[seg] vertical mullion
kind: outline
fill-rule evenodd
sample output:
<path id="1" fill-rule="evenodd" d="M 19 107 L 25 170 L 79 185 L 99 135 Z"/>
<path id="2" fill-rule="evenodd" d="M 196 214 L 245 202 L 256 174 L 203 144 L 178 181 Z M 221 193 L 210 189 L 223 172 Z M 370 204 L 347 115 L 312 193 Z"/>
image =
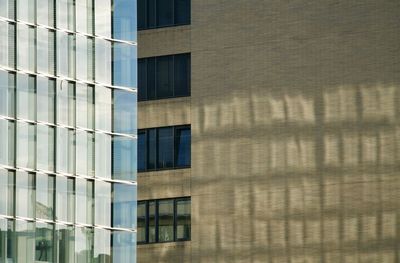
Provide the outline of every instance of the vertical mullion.
<path id="1" fill-rule="evenodd" d="M 174 199 L 174 203 L 173 207 L 174 211 L 174 223 L 173 232 L 174 240 L 176 243 L 177 239 L 177 199 Z"/>

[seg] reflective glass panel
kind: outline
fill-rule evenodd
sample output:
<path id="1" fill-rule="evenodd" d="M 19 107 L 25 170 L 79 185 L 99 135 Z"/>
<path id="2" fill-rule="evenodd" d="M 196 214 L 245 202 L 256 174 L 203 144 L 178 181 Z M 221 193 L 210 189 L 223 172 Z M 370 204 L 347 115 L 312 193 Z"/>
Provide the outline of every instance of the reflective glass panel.
<path id="1" fill-rule="evenodd" d="M 149 243 L 153 243 L 156 242 L 156 205 L 155 201 L 149 201 L 148 206 L 148 215 L 149 213 L 148 219 L 148 223 L 149 227 L 148 232 L 148 241 Z"/>
<path id="2" fill-rule="evenodd" d="M 93 181 L 77 178 L 76 181 L 76 222 L 87 224 L 93 224 L 93 211 L 94 207 L 93 192 Z"/>
<path id="3" fill-rule="evenodd" d="M 146 159 L 147 153 L 147 139 L 146 132 L 139 132 L 138 135 L 137 158 L 138 156 L 137 161 L 138 171 L 142 171 L 146 170 L 147 158 Z"/>
<path id="4" fill-rule="evenodd" d="M 73 263 L 75 258 L 75 231 L 73 226 L 57 225 L 56 226 L 55 240 L 56 242 L 56 262 L 61 263 Z"/>
<path id="5" fill-rule="evenodd" d="M 111 131 L 111 124 L 112 124 L 111 120 L 112 114 L 111 116 L 112 110 L 112 96 L 111 89 L 100 86 L 96 86 L 95 89 L 95 121 L 96 129 L 102 130 L 105 131 Z"/>
<path id="6" fill-rule="evenodd" d="M 22 24 L 17 24 L 17 41 L 18 45 L 17 56 L 17 68 L 30 71 L 35 72 L 36 68 L 36 47 L 35 40 L 36 36 L 34 27 L 29 26 Z"/>
<path id="7" fill-rule="evenodd" d="M 37 85 L 37 120 L 40 121 L 49 123 L 53 124 L 55 120 L 55 94 L 56 82 L 54 79 L 50 79 L 42 77 L 36 77 Z"/>
<path id="8" fill-rule="evenodd" d="M 14 238 L 15 234 L 14 229 L 14 221 L 1 218 L 0 219 L 0 262 L 5 263 L 11 263 L 16 261 L 16 256 L 15 254 L 16 246 Z"/>
<path id="9" fill-rule="evenodd" d="M 114 183 L 113 186 L 113 227 L 127 228 L 132 229 L 136 229 L 136 194 L 137 186 L 133 185 Z"/>
<path id="10" fill-rule="evenodd" d="M 136 46 L 130 45 L 123 43 L 114 43 L 113 46 L 113 84 L 117 86 L 130 87 L 137 87 L 136 70 L 137 72 L 136 60 L 137 62 L 137 50 Z"/>
<path id="11" fill-rule="evenodd" d="M 75 230 L 75 262 L 78 263 L 90 263 L 94 262 L 93 257 L 94 236 L 93 229 L 91 228 L 80 227 L 76 227 Z"/>
<path id="12" fill-rule="evenodd" d="M 54 31 L 38 27 L 37 30 L 37 71 L 41 73 L 48 74 L 54 74 L 55 62 L 55 33 Z"/>
<path id="13" fill-rule="evenodd" d="M 172 25 L 173 23 L 173 10 L 174 12 L 173 0 L 156 0 L 157 6 L 156 12 L 157 14 L 157 26 L 159 27 Z"/>
<path id="14" fill-rule="evenodd" d="M 112 16 L 111 9 L 111 0 L 96 0 L 95 3 L 95 31 L 96 35 L 98 35 L 106 37 L 111 37 L 111 14 Z"/>
<path id="15" fill-rule="evenodd" d="M 190 5 L 191 1 L 189 0 L 174 0 L 174 23 L 175 25 L 184 24 L 189 24 L 190 22 L 191 16 L 191 12 Z"/>
<path id="16" fill-rule="evenodd" d="M 91 0 L 80 0 L 82 1 L 77 1 L 75 2 L 76 6 L 76 30 L 80 32 L 88 33 L 89 34 L 93 34 L 93 1 Z"/>
<path id="17" fill-rule="evenodd" d="M 137 119 L 136 106 L 137 102 L 136 93 L 129 92 L 121 90 L 113 90 L 113 98 L 114 102 L 113 103 L 114 107 L 113 112 L 114 128 L 114 132 L 119 133 L 132 134 L 136 134 L 136 127 L 137 129 L 136 120 Z"/>
<path id="18" fill-rule="evenodd" d="M 54 176 L 50 176 L 45 174 L 36 173 L 36 218 L 51 220 L 55 219 L 54 218 L 54 202 L 55 180 Z"/>
<path id="19" fill-rule="evenodd" d="M 173 95 L 173 56 L 163 56 L 157 58 L 156 69 L 157 78 L 156 80 L 157 98 L 165 98 L 172 97 Z"/>
<path id="20" fill-rule="evenodd" d="M 156 129 L 149 129 L 147 132 L 148 139 L 147 166 L 148 169 L 154 169 L 156 168 L 157 152 L 157 140 L 156 136 L 157 132 Z"/>
<path id="21" fill-rule="evenodd" d="M 0 115 L 2 115 L 10 117 L 15 117 L 15 74 L 0 70 Z"/>
<path id="22" fill-rule="evenodd" d="M 36 77 L 32 75 L 18 74 L 17 77 L 17 116 L 20 118 L 26 119 L 34 121 L 36 120 Z"/>
<path id="23" fill-rule="evenodd" d="M 136 1 L 128 0 L 118 0 L 113 2 L 113 38 L 131 41 L 135 41 L 137 38 L 136 32 L 136 28 L 137 20 L 135 16 L 132 16 L 132 13 L 136 15 Z"/>
<path id="24" fill-rule="evenodd" d="M 54 262 L 55 247 L 54 240 L 54 225 L 52 224 L 43 223 L 39 222 L 36 222 L 36 226 L 35 239 L 36 239 L 35 246 L 35 256 L 36 262 Z"/>
<path id="25" fill-rule="evenodd" d="M 75 30 L 75 9 L 74 2 L 76 1 L 70 0 L 58 0 L 56 1 L 57 7 L 57 27 L 65 29 L 74 30 Z"/>
<path id="26" fill-rule="evenodd" d="M 137 19 L 137 24 L 138 22 L 137 28 L 140 29 L 138 30 L 147 28 L 147 0 L 137 0 L 137 9 L 138 7 L 137 14 L 138 18 Z"/>
<path id="27" fill-rule="evenodd" d="M 12 19 L 14 18 L 13 12 L 10 12 L 11 10 L 14 11 L 13 5 L 13 1 L 11 0 L 1 0 L 0 3 L 0 16 Z"/>
<path id="28" fill-rule="evenodd" d="M 95 224 L 105 226 L 111 226 L 111 218 L 110 214 L 112 210 L 111 209 L 111 183 L 100 181 L 96 181 L 95 184 Z"/>
<path id="29" fill-rule="evenodd" d="M 0 35 L 2 36 L 0 39 L 0 65 L 2 65 L 8 67 L 8 66 L 12 67 L 13 63 L 10 63 L 13 61 L 9 61 L 13 58 L 12 51 L 14 49 L 13 42 L 13 38 L 15 34 L 12 29 L 13 29 L 8 22 L 2 21 L 0 21 Z"/>
<path id="30" fill-rule="evenodd" d="M 74 222 L 75 214 L 75 178 L 70 178 L 58 176 L 56 178 L 56 217 L 55 215 L 56 220 L 66 222 Z"/>
<path id="31" fill-rule="evenodd" d="M 112 245 L 113 243 L 112 250 L 113 259 L 112 262 L 114 263 L 136 262 L 136 233 L 131 232 L 119 231 L 113 231 L 112 236 Z"/>
<path id="32" fill-rule="evenodd" d="M 94 125 L 94 88 L 91 86 L 83 84 L 76 84 L 76 107 L 77 112 L 76 125 L 80 127 L 93 129 Z"/>
<path id="33" fill-rule="evenodd" d="M 2 197 L 0 200 L 0 214 L 2 215 L 6 215 L 13 216 L 14 214 L 14 188 L 15 172 L 13 171 L 9 171 L 5 169 L 0 169 L 0 193 L 2 193 Z"/>
<path id="34" fill-rule="evenodd" d="M 165 128 L 159 128 L 158 131 L 158 168 L 168 168 L 173 167 L 174 142 L 173 129 L 172 127 L 167 127 Z"/>
<path id="35" fill-rule="evenodd" d="M 35 187 L 34 183 L 35 175 L 27 172 L 17 171 L 16 176 L 16 216 L 28 218 L 35 218 L 35 199 L 36 201 L 35 192 Z"/>
<path id="36" fill-rule="evenodd" d="M 189 200 L 177 200 L 176 203 L 176 239 L 179 240 L 190 240 L 191 232 L 191 201 Z"/>
<path id="37" fill-rule="evenodd" d="M 15 224 L 16 245 L 17 250 L 16 252 L 17 258 L 16 262 L 35 262 L 35 222 L 29 222 L 17 220 L 16 219 Z"/>
<path id="38" fill-rule="evenodd" d="M 138 87 L 137 85 L 138 91 L 138 101 L 148 100 L 147 99 L 147 59 L 138 59 Z"/>
<path id="39" fill-rule="evenodd" d="M 160 242 L 164 242 L 173 241 L 174 239 L 174 204 L 173 200 L 162 200 L 158 202 L 158 241 Z"/>
<path id="40" fill-rule="evenodd" d="M 94 137 L 93 133 L 82 131 L 77 131 L 76 136 L 77 141 L 76 164 L 77 174 L 88 176 L 94 176 Z"/>
<path id="41" fill-rule="evenodd" d="M 48 171 L 54 171 L 54 167 L 55 161 L 54 159 L 55 155 L 55 144 L 54 146 L 55 138 L 55 128 L 50 126 L 42 125 L 37 124 L 37 169 Z"/>
<path id="42" fill-rule="evenodd" d="M 179 96 L 189 96 L 190 94 L 190 56 L 189 54 L 179 54 L 174 56 L 174 96 L 178 97 Z"/>
<path id="43" fill-rule="evenodd" d="M 177 128 L 175 134 L 175 166 L 177 167 L 181 167 L 190 166 L 191 162 L 191 132 L 190 128 Z"/>
<path id="44" fill-rule="evenodd" d="M 137 241 L 138 243 L 142 243 L 146 242 L 146 202 L 138 202 L 137 207 Z"/>
<path id="45" fill-rule="evenodd" d="M 132 181 L 136 180 L 136 174 L 137 170 L 136 163 L 136 155 L 137 153 L 136 140 L 131 138 L 119 136 L 114 136 L 112 144 L 113 150 L 112 157 L 113 155 L 113 179 L 128 180 Z"/>
<path id="46" fill-rule="evenodd" d="M 97 177 L 110 178 L 111 178 L 111 161 L 112 155 L 111 140 L 112 140 L 110 135 L 100 133 L 96 133 L 95 138 L 95 172 Z"/>
<path id="47" fill-rule="evenodd" d="M 35 4 L 35 0 L 18 0 L 17 2 L 16 0 L 17 8 L 17 19 L 22 20 L 26 22 L 35 23 L 35 8 L 36 10 Z"/>
<path id="48" fill-rule="evenodd" d="M 0 164 L 12 166 L 16 165 L 15 164 L 15 122 L 2 119 L 0 119 L 0 146 L 1 144 L 0 151 Z"/>
<path id="49" fill-rule="evenodd" d="M 107 85 L 111 84 L 112 62 L 112 46 L 110 41 L 105 40 L 97 38 L 95 40 L 95 78 L 97 82 L 107 84 Z"/>
<path id="50" fill-rule="evenodd" d="M 55 1 L 43 0 L 36 0 L 37 14 L 36 12 L 37 18 L 37 23 L 40 24 L 47 25 L 51 27 L 54 27 L 54 16 L 55 12 L 54 7 Z"/>
<path id="51" fill-rule="evenodd" d="M 17 166 L 26 168 L 35 169 L 36 159 L 36 129 L 35 125 L 21 122 L 17 122 Z"/>
<path id="52" fill-rule="evenodd" d="M 57 74 L 62 76 L 74 78 L 75 76 L 75 57 L 76 53 L 75 40 L 75 35 L 65 33 L 57 30 Z"/>
<path id="53" fill-rule="evenodd" d="M 84 80 L 93 80 L 93 38 L 88 37 L 79 35 L 77 35 L 76 38 L 76 55 L 79 60 L 79 63 L 76 63 L 76 75 L 77 79 Z"/>
<path id="54" fill-rule="evenodd" d="M 75 148 L 76 144 L 75 139 L 75 130 L 71 130 L 59 127 L 57 127 L 57 170 L 58 172 L 74 174 L 75 170 Z"/>
<path id="55" fill-rule="evenodd" d="M 60 124 L 67 125 L 73 127 L 75 126 L 75 116 L 76 106 L 75 87 L 74 83 L 61 80 L 62 81 L 58 80 L 56 89 L 57 91 L 57 123 Z"/>
<path id="56" fill-rule="evenodd" d="M 111 231 L 109 230 L 96 228 L 94 234 L 94 259 L 96 263 L 110 263 L 111 261 Z"/>

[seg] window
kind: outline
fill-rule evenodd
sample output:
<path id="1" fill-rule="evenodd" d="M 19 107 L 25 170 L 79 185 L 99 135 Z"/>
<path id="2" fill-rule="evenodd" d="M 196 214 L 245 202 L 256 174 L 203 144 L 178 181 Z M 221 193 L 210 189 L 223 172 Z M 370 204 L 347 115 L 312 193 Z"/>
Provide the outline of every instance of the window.
<path id="1" fill-rule="evenodd" d="M 138 216 L 137 220 L 138 228 L 137 243 L 156 243 L 163 242 L 186 241 L 191 239 L 191 201 L 190 197 L 185 197 L 182 198 L 141 201 L 138 202 Z"/>
<path id="2" fill-rule="evenodd" d="M 69 178 L 62 176 L 56 176 L 56 210 L 55 219 L 58 221 L 71 223 L 75 222 L 75 178 Z M 80 216 L 84 213 L 80 212 Z"/>
<path id="3" fill-rule="evenodd" d="M 191 161 L 191 135 L 190 126 L 184 125 L 185 126 L 165 127 L 138 130 L 138 172 L 156 170 L 190 167 Z"/>
<path id="4" fill-rule="evenodd" d="M 36 67 L 36 45 L 35 40 L 36 36 L 35 29 L 36 28 L 22 24 L 17 24 L 17 41 L 18 45 L 17 56 L 17 69 L 27 70 L 35 73 Z"/>
<path id="5" fill-rule="evenodd" d="M 73 127 L 75 126 L 75 122 L 76 100 L 75 87 L 75 83 L 70 82 L 62 80 L 58 80 L 56 89 L 57 91 L 57 124 L 61 124 Z"/>
<path id="6" fill-rule="evenodd" d="M 12 166 L 16 165 L 15 164 L 15 122 L 2 119 L 0 119 L 0 146 L 1 144 L 0 151 L 0 164 Z"/>
<path id="7" fill-rule="evenodd" d="M 13 171 L 9 171 L 5 169 L 0 169 L 0 191 L 2 194 L 2 199 L 0 202 L 0 214 L 3 215 L 13 216 L 14 214 L 14 198 L 15 172 Z"/>
<path id="8" fill-rule="evenodd" d="M 37 28 L 37 71 L 41 73 L 48 74 L 54 74 L 55 70 L 55 33 L 54 31 L 42 28 Z"/>
<path id="9" fill-rule="evenodd" d="M 112 196 L 113 200 L 112 201 L 113 216 L 112 217 L 113 222 L 112 226 L 116 228 L 120 228 L 135 229 L 136 225 L 136 191 L 137 190 L 136 185 L 123 184 L 117 183 L 113 184 Z"/>
<path id="10" fill-rule="evenodd" d="M 98 225 L 111 227 L 111 216 L 109 216 L 111 209 L 111 202 L 112 204 L 111 197 L 112 193 L 111 192 L 111 183 L 106 182 L 102 181 L 96 181 L 95 184 L 95 224 Z"/>
<path id="11" fill-rule="evenodd" d="M 138 100 L 141 101 L 179 97 L 186 96 L 190 96 L 190 54 L 187 53 L 181 54 L 146 58 L 138 59 Z"/>
<path id="12" fill-rule="evenodd" d="M 35 192 L 35 187 L 34 183 L 35 179 L 35 174 L 24 172 L 17 171 L 16 176 L 16 205 L 16 216 L 34 219 L 35 215 L 35 199 L 36 201 Z"/>
<path id="13" fill-rule="evenodd" d="M 36 218 L 44 219 L 49 220 L 54 220 L 54 200 L 55 180 L 54 176 L 50 176 L 45 174 L 41 174 L 37 173 L 36 176 Z"/>
<path id="14" fill-rule="evenodd" d="M 37 12 L 36 17 L 37 15 L 37 23 L 39 24 L 46 25 L 52 27 L 54 27 L 54 23 L 55 5 L 54 7 L 55 1 L 41 0 L 36 0 L 36 4 Z"/>
<path id="15" fill-rule="evenodd" d="M 56 134 L 57 140 L 57 155 L 56 153 L 57 160 L 56 165 L 57 163 L 57 172 L 63 173 L 67 173 L 71 174 L 75 173 L 75 159 L 76 135 L 76 131 L 71 129 L 67 129 L 59 127 L 57 127 Z"/>
<path id="16" fill-rule="evenodd" d="M 36 222 L 35 240 L 35 257 L 36 261 L 34 262 L 53 262 L 53 257 L 55 248 L 54 243 L 54 224 L 50 224 L 46 223 Z"/>
<path id="17" fill-rule="evenodd" d="M 4 71 L 0 71 L 0 115 L 2 115 L 10 117 L 15 117 L 15 74 Z"/>
<path id="18" fill-rule="evenodd" d="M 94 182 L 90 180 L 81 179 L 77 177 L 75 181 L 76 183 L 75 187 L 76 199 L 76 222 L 86 224 L 93 225 L 94 213 L 93 215 L 94 209 Z"/>
<path id="19" fill-rule="evenodd" d="M 55 160 L 54 161 L 55 153 L 55 148 L 54 144 L 55 140 L 55 128 L 50 126 L 37 124 L 37 169 L 53 172 L 54 168 Z"/>
<path id="20" fill-rule="evenodd" d="M 15 67 L 15 28 L 16 28 L 15 24 L 8 23 L 3 21 L 0 21 L 0 35 L 2 36 L 0 39 L 0 65 L 13 68 Z M 2 9 L 0 12 L 3 11 Z"/>
<path id="21" fill-rule="evenodd" d="M 77 114 L 76 119 L 76 124 L 78 127 L 92 129 L 94 128 L 94 87 L 89 85 L 76 83 L 76 111 L 80 114 Z"/>
<path id="22" fill-rule="evenodd" d="M 37 99 L 36 103 L 37 107 L 37 120 L 43 122 L 54 124 L 55 120 L 55 88 L 56 82 L 54 79 L 50 79 L 41 77 L 37 77 Z"/>
<path id="23" fill-rule="evenodd" d="M 138 0 L 138 29 L 140 30 L 156 28 L 171 26 L 174 26 L 190 24 L 191 20 L 190 0 Z"/>
<path id="24" fill-rule="evenodd" d="M 128 137 L 120 136 L 114 136 L 112 139 L 112 144 L 113 152 L 112 150 L 113 171 L 112 175 L 113 179 L 123 180 L 127 180 L 132 181 L 136 179 L 136 174 L 137 170 L 136 163 L 136 156 L 137 152 L 136 147 L 136 140 Z"/>
<path id="25" fill-rule="evenodd" d="M 88 81 L 92 81 L 93 79 L 93 50 L 94 42 L 93 38 L 79 35 L 77 35 L 76 38 L 76 55 L 80 62 L 76 64 L 76 75 L 77 79 Z"/>
<path id="26" fill-rule="evenodd" d="M 26 168 L 35 169 L 36 159 L 36 125 L 22 122 L 18 122 L 17 125 L 17 166 Z"/>
<path id="27" fill-rule="evenodd" d="M 18 118 L 27 119 L 27 120 L 36 121 L 36 76 L 23 74 L 18 74 L 17 77 L 17 114 Z"/>

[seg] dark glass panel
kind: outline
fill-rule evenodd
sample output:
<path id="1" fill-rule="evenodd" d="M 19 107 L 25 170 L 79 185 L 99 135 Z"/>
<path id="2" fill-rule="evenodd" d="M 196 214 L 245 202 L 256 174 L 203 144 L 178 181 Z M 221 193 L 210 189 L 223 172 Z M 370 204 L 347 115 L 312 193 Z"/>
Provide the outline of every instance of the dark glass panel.
<path id="1" fill-rule="evenodd" d="M 160 242 L 164 242 L 173 241 L 174 239 L 174 201 L 172 200 L 163 200 L 158 202 L 158 241 Z"/>
<path id="2" fill-rule="evenodd" d="M 158 99 L 172 97 L 173 95 L 173 56 L 163 56 L 157 58 L 157 73 L 156 77 L 157 85 L 156 90 L 157 88 L 157 97 Z"/>
<path id="3" fill-rule="evenodd" d="M 175 0 L 174 7 L 174 23 L 175 25 L 186 24 L 190 24 L 191 13 L 190 6 L 190 0 Z"/>
<path id="4" fill-rule="evenodd" d="M 147 133 L 148 139 L 147 137 L 148 142 L 147 163 L 147 169 L 155 169 L 156 167 L 157 148 L 156 129 L 149 129 Z"/>
<path id="5" fill-rule="evenodd" d="M 146 170 L 147 154 L 147 139 L 146 132 L 142 131 L 143 132 L 139 132 L 138 137 L 138 147 L 137 151 L 138 161 L 138 171 L 142 171 Z"/>
<path id="6" fill-rule="evenodd" d="M 190 240 L 191 232 L 191 201 L 189 200 L 177 200 L 176 203 L 176 216 L 177 214 L 176 223 L 176 239 L 179 240 Z"/>
<path id="7" fill-rule="evenodd" d="M 148 5 L 147 6 L 147 15 L 148 21 L 147 19 L 148 24 L 148 28 L 154 28 L 156 25 L 156 0 L 147 0 Z"/>
<path id="8" fill-rule="evenodd" d="M 157 8 L 156 12 L 157 16 L 157 26 L 159 27 L 173 25 L 173 0 L 157 0 Z"/>
<path id="9" fill-rule="evenodd" d="M 147 99 L 149 100 L 158 98 L 155 96 L 159 96 L 156 93 L 156 60 L 153 56 L 153 58 L 148 58 L 147 61 L 147 73 L 146 77 L 147 83 Z"/>
<path id="10" fill-rule="evenodd" d="M 138 202 L 137 211 L 137 242 L 140 243 L 145 243 L 146 241 L 146 202 Z"/>
<path id="11" fill-rule="evenodd" d="M 191 132 L 190 128 L 177 128 L 176 131 L 175 152 L 176 150 L 175 157 L 175 166 L 177 167 L 181 167 L 190 166 L 191 160 Z"/>
<path id="12" fill-rule="evenodd" d="M 140 31 L 140 29 L 144 29 L 147 28 L 147 0 L 139 0 L 137 1 L 137 5 L 138 11 L 137 9 L 138 23 L 137 27 Z"/>
<path id="13" fill-rule="evenodd" d="M 173 128 L 171 127 L 167 127 L 165 128 L 159 128 L 158 131 L 158 167 L 156 168 L 166 168 L 173 167 L 173 155 L 174 147 Z"/>
<path id="14" fill-rule="evenodd" d="M 190 94 L 190 55 L 188 54 L 182 54 L 178 55 L 175 55 L 174 62 L 174 96 L 189 96 Z"/>
<path id="15" fill-rule="evenodd" d="M 138 101 L 142 101 L 147 99 L 147 59 L 139 59 L 138 62 Z"/>

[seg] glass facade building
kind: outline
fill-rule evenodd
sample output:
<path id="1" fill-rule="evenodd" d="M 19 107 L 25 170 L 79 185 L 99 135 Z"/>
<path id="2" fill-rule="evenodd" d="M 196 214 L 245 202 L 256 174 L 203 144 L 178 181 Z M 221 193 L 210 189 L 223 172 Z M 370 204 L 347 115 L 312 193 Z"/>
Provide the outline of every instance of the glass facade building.
<path id="1" fill-rule="evenodd" d="M 136 116 L 137 88 L 136 0 L 0 0 L 0 262 L 107 262 L 111 263 L 136 262 L 136 176 L 137 135 Z"/>

